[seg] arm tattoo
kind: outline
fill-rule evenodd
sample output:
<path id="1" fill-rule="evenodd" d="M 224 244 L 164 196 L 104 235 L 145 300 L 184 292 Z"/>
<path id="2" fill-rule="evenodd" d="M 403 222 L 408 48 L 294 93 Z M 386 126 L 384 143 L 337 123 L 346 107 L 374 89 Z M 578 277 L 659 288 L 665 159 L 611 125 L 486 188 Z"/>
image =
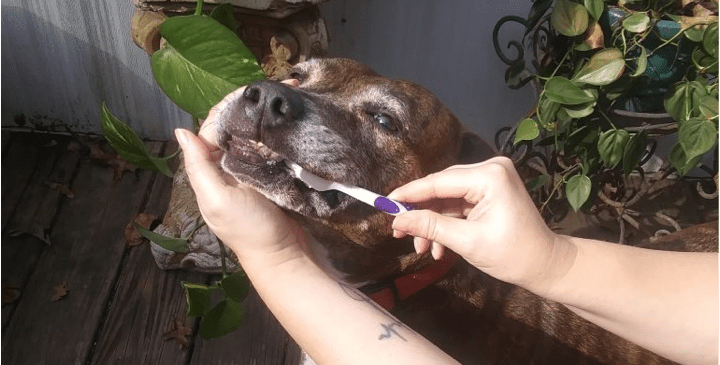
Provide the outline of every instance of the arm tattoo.
<path id="1" fill-rule="evenodd" d="M 406 327 L 400 322 L 396 322 L 392 323 L 386 324 L 381 324 L 381 325 L 385 331 L 385 333 L 381 333 L 379 337 L 378 336 L 378 340 L 381 340 L 389 338 L 396 336 L 401 339 L 405 342 L 407 342 L 407 340 L 401 335 L 400 335 L 394 327 L 397 326 L 402 327 Z"/>
<path id="2" fill-rule="evenodd" d="M 356 289 L 343 283 L 338 282 L 343 291 L 351 298 L 357 301 L 364 302 L 366 303 L 386 316 L 390 321 L 387 323 L 380 323 L 383 332 L 379 335 L 378 340 L 382 340 L 396 337 L 407 343 L 407 339 L 398 332 L 398 329 L 404 329 L 408 331 L 413 331 L 374 301 Z"/>

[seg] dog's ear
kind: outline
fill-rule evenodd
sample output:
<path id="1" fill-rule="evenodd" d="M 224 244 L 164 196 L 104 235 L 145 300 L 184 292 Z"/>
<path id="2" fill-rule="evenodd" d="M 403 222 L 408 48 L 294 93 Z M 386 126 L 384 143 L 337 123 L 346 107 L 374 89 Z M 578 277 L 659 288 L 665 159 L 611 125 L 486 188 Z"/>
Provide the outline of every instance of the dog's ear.
<path id="1" fill-rule="evenodd" d="M 494 149 L 476 134 L 469 131 L 461 131 L 461 144 L 458 157 L 458 162 L 461 164 L 470 164 L 484 161 L 497 155 Z"/>

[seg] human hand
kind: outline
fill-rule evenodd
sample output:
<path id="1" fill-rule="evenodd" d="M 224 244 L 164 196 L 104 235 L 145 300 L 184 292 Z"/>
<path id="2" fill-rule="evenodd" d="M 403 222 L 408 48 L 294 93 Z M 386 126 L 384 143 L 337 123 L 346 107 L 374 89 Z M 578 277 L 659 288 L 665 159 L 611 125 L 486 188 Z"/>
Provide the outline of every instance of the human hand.
<path id="1" fill-rule="evenodd" d="M 574 247 L 549 229 L 539 214 L 511 160 L 504 157 L 498 157 L 473 165 L 458 165 L 409 183 L 391 192 L 389 198 L 405 202 L 419 204 L 426 209 L 412 211 L 398 215 L 393 223 L 395 237 L 415 236 L 415 247 L 418 254 L 430 250 L 435 258 L 440 258 L 446 246 L 462 256 L 471 264 L 495 278 L 524 287 L 539 294 L 544 293 L 555 280 L 567 270 L 574 256 Z"/>
<path id="2" fill-rule="evenodd" d="M 219 149 L 216 122 L 217 108 L 212 108 L 197 137 L 188 130 L 177 129 L 175 132 L 184 154 L 185 166 L 191 185 L 195 193 L 200 211 L 205 221 L 218 238 L 235 252 L 240 260 L 249 259 L 269 258 L 278 264 L 303 254 L 303 232 L 299 225 L 282 212 L 276 205 L 249 186 L 238 182 L 219 168 L 219 162 L 223 152 Z"/>

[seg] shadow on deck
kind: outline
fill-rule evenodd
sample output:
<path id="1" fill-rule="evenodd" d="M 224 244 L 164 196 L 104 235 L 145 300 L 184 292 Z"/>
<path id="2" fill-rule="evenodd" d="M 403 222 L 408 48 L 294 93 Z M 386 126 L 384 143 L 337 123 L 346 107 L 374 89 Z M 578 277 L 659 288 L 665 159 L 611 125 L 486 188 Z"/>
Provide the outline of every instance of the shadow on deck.
<path id="1" fill-rule="evenodd" d="M 246 321 L 240 329 L 219 339 L 205 340 L 198 335 L 198 320 L 186 317 L 186 300 L 180 282 L 185 281 L 210 283 L 218 277 L 185 271 L 163 271 L 156 266 L 147 243 L 125 248 L 124 229 L 135 215 L 142 212 L 162 216 L 168 204 L 172 182 L 170 178 L 143 170 L 127 172 L 117 181 L 113 181 L 113 168 L 88 157 L 87 146 L 77 145 L 70 136 L 2 131 L 2 362 L 8 364 L 297 364 L 300 351 L 253 290 L 245 301 Z M 166 335 L 179 323 L 192 330 L 186 346 Z M 167 142 L 154 142 L 147 145 L 154 154 L 175 151 Z M 68 293 L 58 300 L 59 293 L 54 293 L 65 282 Z M 68 196 L 60 190 L 66 185 L 75 197 Z"/>

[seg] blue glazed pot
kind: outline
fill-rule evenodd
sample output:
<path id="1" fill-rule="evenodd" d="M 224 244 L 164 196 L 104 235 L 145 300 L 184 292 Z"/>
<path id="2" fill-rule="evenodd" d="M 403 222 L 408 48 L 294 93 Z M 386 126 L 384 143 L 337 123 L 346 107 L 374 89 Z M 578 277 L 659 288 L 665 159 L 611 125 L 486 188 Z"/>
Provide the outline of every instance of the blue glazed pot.
<path id="1" fill-rule="evenodd" d="M 663 101 L 665 95 L 671 86 L 682 79 L 691 62 L 691 54 L 694 44 L 684 37 L 680 37 L 676 40 L 677 46 L 669 44 L 651 53 L 651 51 L 681 31 L 681 25 L 675 21 L 667 20 L 658 20 L 654 26 L 653 31 L 642 43 L 648 53 L 648 62 L 644 77 L 636 80 L 628 96 L 617 102 L 618 108 L 629 111 L 647 113 L 664 112 Z M 610 8 L 603 15 L 600 21 L 601 26 L 606 35 L 611 34 L 613 30 L 622 26 L 622 19 L 630 14 L 619 8 Z M 640 53 L 640 49 L 634 53 L 629 53 L 628 57 L 637 57 Z M 607 36 L 606 45 L 611 41 Z"/>

